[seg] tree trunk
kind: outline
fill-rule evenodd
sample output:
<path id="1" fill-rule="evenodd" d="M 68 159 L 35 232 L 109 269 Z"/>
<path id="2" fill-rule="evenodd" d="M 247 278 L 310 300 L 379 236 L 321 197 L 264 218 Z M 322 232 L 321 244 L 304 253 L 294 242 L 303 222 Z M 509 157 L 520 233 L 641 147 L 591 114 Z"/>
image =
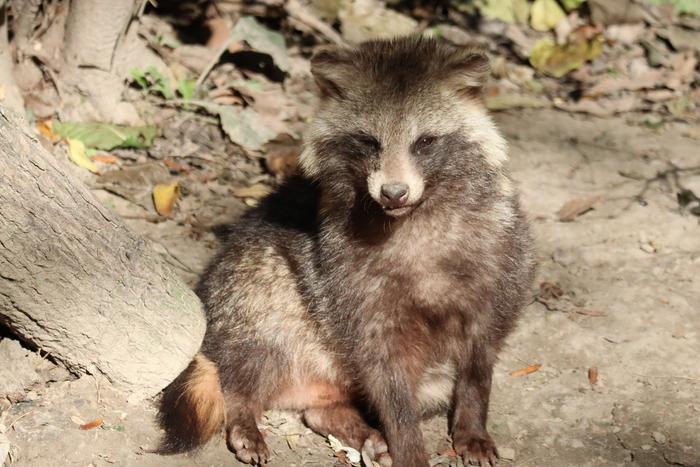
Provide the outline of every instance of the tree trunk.
<path id="1" fill-rule="evenodd" d="M 86 188 L 82 185 L 23 128 L 10 120 L 9 114 L 0 106 L 0 321 L 23 339 L 48 352 L 75 373 L 103 374 L 117 386 L 130 392 L 133 400 L 152 396 L 165 386 L 185 367 L 199 347 L 205 328 L 205 321 L 197 297 L 161 260 L 145 241 L 133 233 L 111 212 L 100 205 Z"/>

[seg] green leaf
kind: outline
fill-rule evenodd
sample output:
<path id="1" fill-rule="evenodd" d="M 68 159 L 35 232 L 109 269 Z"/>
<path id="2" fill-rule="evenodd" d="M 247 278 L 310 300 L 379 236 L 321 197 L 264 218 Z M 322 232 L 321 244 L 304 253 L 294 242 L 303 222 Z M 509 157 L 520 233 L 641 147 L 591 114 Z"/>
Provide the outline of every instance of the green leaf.
<path id="1" fill-rule="evenodd" d="M 281 70 L 286 71 L 290 70 L 290 64 L 285 43 L 284 38 L 280 33 L 271 30 L 261 24 L 253 16 L 244 16 L 239 19 L 231 32 L 231 36 L 234 41 L 244 41 L 254 50 L 270 55 L 273 59 L 275 63 Z"/>
<path id="2" fill-rule="evenodd" d="M 156 92 L 160 94 L 167 99 L 171 99 L 175 98 L 175 95 L 170 84 L 168 79 L 157 69 L 153 66 L 150 66 L 144 70 L 134 69 L 130 70 L 130 75 L 139 86 L 147 92 L 153 93 Z"/>
<path id="3" fill-rule="evenodd" d="M 156 135 L 157 130 L 155 126 L 151 126 L 131 127 L 127 126 L 96 122 L 91 123 L 73 122 L 54 122 L 52 128 L 54 133 L 65 139 L 80 140 L 86 147 L 104 150 L 110 150 L 116 148 L 143 148 L 151 146 Z"/>
<path id="4" fill-rule="evenodd" d="M 531 51 L 529 59 L 532 66 L 538 70 L 555 77 L 561 77 L 573 70 L 580 68 L 585 62 L 598 56 L 602 50 L 602 39 L 598 37 L 589 42 L 584 41 L 557 45 L 551 37 L 545 37 L 536 43 Z"/>
<path id="5" fill-rule="evenodd" d="M 535 0 L 532 6 L 530 16 L 531 25 L 535 30 L 545 32 L 551 30 L 562 19 L 566 16 L 564 12 L 555 0 Z"/>
<path id="6" fill-rule="evenodd" d="M 179 93 L 185 101 L 189 101 L 194 97 L 196 85 L 196 80 L 182 79 L 178 83 L 178 91 Z"/>
<path id="7" fill-rule="evenodd" d="M 149 86 L 148 80 L 146 78 L 145 73 L 141 70 L 136 68 L 130 69 L 130 74 L 132 78 L 142 89 L 147 90 Z"/>

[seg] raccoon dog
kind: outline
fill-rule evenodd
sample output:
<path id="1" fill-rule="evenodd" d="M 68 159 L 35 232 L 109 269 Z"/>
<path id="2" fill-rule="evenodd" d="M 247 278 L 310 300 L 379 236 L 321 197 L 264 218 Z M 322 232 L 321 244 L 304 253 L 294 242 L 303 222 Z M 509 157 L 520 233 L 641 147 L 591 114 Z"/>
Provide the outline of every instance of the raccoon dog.
<path id="1" fill-rule="evenodd" d="M 456 48 L 432 39 L 411 37 L 363 43 L 354 48 L 328 48 L 316 54 L 310 62 L 321 100 L 300 159 L 303 176 L 292 178 L 232 228 L 229 239 L 203 275 L 197 291 L 207 311 L 208 327 L 201 349 L 189 366 L 164 392 L 159 416 L 166 433 L 160 449 L 164 453 L 182 452 L 200 446 L 223 428 L 229 448 L 244 463 L 265 464 L 270 454 L 255 422 L 266 409 L 288 409 L 302 412 L 306 425 L 322 435 L 332 434 L 356 449 L 364 448 L 382 466 L 412 467 L 429 465 L 418 422 L 442 410 L 450 414 L 450 431 L 457 454 L 483 465 L 496 462 L 496 447 L 486 428 L 493 365 L 529 294 L 534 268 L 529 230 L 505 167 L 506 145 L 480 102 L 480 92 L 489 73 L 488 58 L 475 48 Z"/>

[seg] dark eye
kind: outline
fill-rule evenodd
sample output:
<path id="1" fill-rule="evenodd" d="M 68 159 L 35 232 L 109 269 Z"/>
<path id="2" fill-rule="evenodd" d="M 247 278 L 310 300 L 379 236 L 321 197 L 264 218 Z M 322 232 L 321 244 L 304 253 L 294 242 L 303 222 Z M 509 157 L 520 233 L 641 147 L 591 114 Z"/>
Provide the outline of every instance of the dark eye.
<path id="1" fill-rule="evenodd" d="M 354 135 L 354 140 L 364 149 L 369 150 L 373 152 L 376 152 L 380 150 L 381 146 L 380 142 L 374 137 L 367 134 L 362 133 Z"/>
<path id="2" fill-rule="evenodd" d="M 428 149 L 436 142 L 437 138 L 433 136 L 428 135 L 424 135 L 419 137 L 414 144 L 415 151 L 419 153 L 424 151 Z"/>

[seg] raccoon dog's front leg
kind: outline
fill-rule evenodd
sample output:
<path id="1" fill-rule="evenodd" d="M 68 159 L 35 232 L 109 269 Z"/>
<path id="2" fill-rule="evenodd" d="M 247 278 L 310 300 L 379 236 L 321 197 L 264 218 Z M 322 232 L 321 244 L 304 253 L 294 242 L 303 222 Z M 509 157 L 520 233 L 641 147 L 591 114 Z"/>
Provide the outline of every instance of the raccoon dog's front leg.
<path id="1" fill-rule="evenodd" d="M 392 358 L 377 358 L 376 352 L 369 360 L 364 354 L 361 373 L 363 389 L 378 416 L 384 432 L 394 466 L 401 467 L 427 467 L 428 459 L 424 446 L 420 424 L 421 416 L 417 408 L 413 391 L 415 384 L 410 378 L 401 358 L 397 358 L 400 353 L 397 348 Z"/>
<path id="2" fill-rule="evenodd" d="M 225 395 L 226 407 L 226 442 L 227 446 L 236 456 L 242 462 L 254 465 L 265 465 L 269 457 L 269 451 L 261 433 L 257 427 L 255 414 L 246 405 L 246 400 L 238 395 L 230 393 Z"/>
<path id="3" fill-rule="evenodd" d="M 495 443 L 487 431 L 486 427 L 493 370 L 495 359 L 489 349 L 489 343 L 479 339 L 472 339 L 468 356 L 465 361 L 459 362 L 459 372 L 455 388 L 454 410 L 451 429 L 454 447 L 457 454 L 463 456 L 465 463 L 471 462 L 481 466 L 496 465 L 497 459 L 497 453 Z"/>
<path id="4" fill-rule="evenodd" d="M 269 450 L 257 426 L 257 420 L 268 406 L 274 390 L 278 390 L 284 366 L 271 347 L 263 342 L 249 338 L 241 339 L 234 335 L 222 335 L 205 341 L 204 348 L 210 348 L 211 354 L 216 355 L 216 360 L 220 371 L 221 387 L 225 408 L 225 430 L 227 446 L 241 462 L 256 465 L 265 465 L 269 459 Z"/>

